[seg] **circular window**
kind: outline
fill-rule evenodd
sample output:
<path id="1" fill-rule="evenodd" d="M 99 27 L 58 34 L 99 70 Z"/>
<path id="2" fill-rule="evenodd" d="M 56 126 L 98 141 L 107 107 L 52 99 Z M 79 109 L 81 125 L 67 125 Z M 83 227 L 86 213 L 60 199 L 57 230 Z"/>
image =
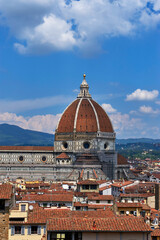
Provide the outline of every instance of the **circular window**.
<path id="1" fill-rule="evenodd" d="M 104 145 L 104 149 L 108 149 L 107 148 L 109 144 L 106 142 Z"/>
<path id="2" fill-rule="evenodd" d="M 89 142 L 85 142 L 84 141 L 83 146 L 85 149 L 89 149 L 90 145 L 90 143 Z"/>
<path id="3" fill-rule="evenodd" d="M 25 161 L 24 160 L 24 157 L 23 156 L 19 156 L 19 159 L 17 159 L 21 162 Z"/>
<path id="4" fill-rule="evenodd" d="M 47 156 L 43 156 L 41 160 L 43 161 L 41 162 L 45 162 L 47 160 L 46 157 Z"/>
<path id="5" fill-rule="evenodd" d="M 66 150 L 68 147 L 68 143 L 67 142 L 63 142 L 62 145 L 62 150 Z"/>

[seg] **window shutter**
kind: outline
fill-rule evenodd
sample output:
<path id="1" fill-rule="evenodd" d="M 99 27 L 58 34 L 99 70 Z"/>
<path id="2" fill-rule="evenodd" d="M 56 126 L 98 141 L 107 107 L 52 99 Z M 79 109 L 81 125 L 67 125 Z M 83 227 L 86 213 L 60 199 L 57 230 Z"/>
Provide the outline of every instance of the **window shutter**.
<path id="1" fill-rule="evenodd" d="M 11 235 L 14 235 L 15 233 L 15 227 L 13 226 L 11 226 Z"/>
<path id="2" fill-rule="evenodd" d="M 21 228 L 21 235 L 25 235 L 25 227 L 23 225 Z"/>
<path id="3" fill-rule="evenodd" d="M 38 235 L 41 235 L 41 226 L 38 226 L 38 230 L 37 231 Z"/>
<path id="4" fill-rule="evenodd" d="M 44 234 L 46 234 L 46 226 L 44 226 Z"/>
<path id="5" fill-rule="evenodd" d="M 28 235 L 31 235 L 31 226 L 28 226 Z"/>

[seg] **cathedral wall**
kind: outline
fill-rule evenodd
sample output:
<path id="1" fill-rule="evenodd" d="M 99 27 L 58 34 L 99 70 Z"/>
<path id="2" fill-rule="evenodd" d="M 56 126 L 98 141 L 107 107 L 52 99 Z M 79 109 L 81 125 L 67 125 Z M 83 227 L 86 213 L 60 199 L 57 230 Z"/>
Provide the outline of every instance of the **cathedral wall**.
<path id="1" fill-rule="evenodd" d="M 33 164 L 31 163 L 37 164 L 41 164 L 43 163 L 48 164 L 55 163 L 55 159 L 53 153 L 45 153 L 47 152 L 42 153 L 38 153 L 30 152 L 32 153 L 22 152 L 0 152 L 0 165 L 7 164 Z"/>

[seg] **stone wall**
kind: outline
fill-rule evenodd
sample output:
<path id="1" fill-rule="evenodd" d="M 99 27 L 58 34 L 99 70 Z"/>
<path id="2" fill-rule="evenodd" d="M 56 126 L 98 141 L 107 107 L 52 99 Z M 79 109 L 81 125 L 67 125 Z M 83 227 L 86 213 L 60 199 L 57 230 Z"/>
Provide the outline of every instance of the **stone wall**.
<path id="1" fill-rule="evenodd" d="M 0 212 L 0 240 L 8 240 L 8 234 L 9 228 L 8 230 L 9 226 L 9 213 L 6 213 Z"/>

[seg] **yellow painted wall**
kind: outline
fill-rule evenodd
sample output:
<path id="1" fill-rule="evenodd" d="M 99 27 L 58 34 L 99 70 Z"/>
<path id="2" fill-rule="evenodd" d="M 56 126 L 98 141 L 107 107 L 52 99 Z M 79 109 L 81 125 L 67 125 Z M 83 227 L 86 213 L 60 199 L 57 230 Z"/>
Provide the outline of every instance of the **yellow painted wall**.
<path id="1" fill-rule="evenodd" d="M 151 208 L 155 208 L 155 196 L 150 196 L 149 198 L 148 196 L 147 203 Z"/>
<path id="2" fill-rule="evenodd" d="M 9 239 L 7 240 L 41 240 L 42 237 L 44 233 L 43 225 L 41 228 L 41 235 L 35 234 L 28 235 L 28 229 L 26 225 L 25 227 L 25 235 L 17 234 L 13 235 L 12 237 L 11 234 L 11 228 L 9 228 Z"/>

